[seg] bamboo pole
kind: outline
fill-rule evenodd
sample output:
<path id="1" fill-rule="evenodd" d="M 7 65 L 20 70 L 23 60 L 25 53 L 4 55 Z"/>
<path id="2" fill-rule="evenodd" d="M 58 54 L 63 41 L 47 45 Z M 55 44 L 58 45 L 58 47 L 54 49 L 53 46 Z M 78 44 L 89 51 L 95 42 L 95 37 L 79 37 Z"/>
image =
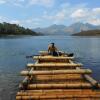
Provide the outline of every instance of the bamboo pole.
<path id="1" fill-rule="evenodd" d="M 36 80 L 42 81 L 49 80 L 60 80 L 58 81 L 64 80 L 68 81 L 69 80 L 81 80 L 83 78 L 82 75 L 77 74 L 79 75 L 77 75 L 73 74 L 75 75 L 62 74 L 58 74 L 60 75 L 37 75 L 35 76 Z"/>
<path id="2" fill-rule="evenodd" d="M 29 82 L 29 77 L 28 76 L 26 77 L 25 78 L 22 82 L 23 83 L 19 84 L 19 89 L 22 89 L 20 90 L 25 89 L 26 89 L 27 86 Z"/>
<path id="3" fill-rule="evenodd" d="M 99 90 L 85 89 L 36 89 L 34 90 L 27 90 L 23 91 L 23 90 L 19 92 L 18 91 L 18 95 L 22 95 L 19 93 L 28 93 L 41 94 L 64 94 L 62 93 L 69 94 L 77 94 L 82 95 L 80 94 L 87 95 L 85 94 L 90 95 L 88 94 L 98 95 L 96 94 L 100 95 L 100 91 Z"/>
<path id="4" fill-rule="evenodd" d="M 48 51 L 40 51 L 38 52 L 42 55 L 48 55 Z M 66 54 L 62 51 L 58 51 L 61 52 L 62 54 Z"/>
<path id="5" fill-rule="evenodd" d="M 79 63 L 76 64 L 74 62 L 73 64 L 69 63 L 42 63 L 34 64 L 30 63 L 26 65 L 29 67 L 81 67 L 83 65 Z"/>
<path id="6" fill-rule="evenodd" d="M 74 62 L 71 60 L 69 60 L 69 63 L 73 64 Z M 80 64 L 82 65 L 81 62 Z"/>
<path id="7" fill-rule="evenodd" d="M 59 57 L 51 56 L 33 56 L 33 59 L 36 60 L 40 59 L 41 60 L 46 60 L 44 61 L 49 60 L 63 60 L 74 59 L 74 57 L 66 57 L 60 56 L 62 57 L 57 56 Z"/>
<path id="8" fill-rule="evenodd" d="M 26 76 L 22 82 L 19 86 L 19 89 L 27 89 L 27 85 L 31 82 L 32 76 Z M 31 73 L 32 72 L 34 68 L 30 68 L 32 69 L 29 71 Z"/>
<path id="9" fill-rule="evenodd" d="M 99 85 L 99 83 L 94 79 L 88 75 L 84 75 L 84 78 L 92 84 L 92 86 L 99 88 L 100 88 Z M 79 70 L 80 68 L 79 67 L 75 68 Z"/>
<path id="10" fill-rule="evenodd" d="M 77 69 L 72 69 L 70 70 L 58 70 L 44 71 L 30 71 L 32 72 L 27 71 L 23 71 L 22 70 L 21 75 L 25 76 L 24 75 L 26 76 L 27 75 L 49 75 L 62 74 L 91 74 L 93 72 L 89 69 L 83 69 L 75 70 Z"/>
<path id="11" fill-rule="evenodd" d="M 78 94 L 79 95 L 87 95 L 85 94 L 90 95 L 94 95 L 98 93 L 98 94 L 99 96 L 100 92 L 99 93 L 97 91 L 93 91 L 90 89 L 46 89 L 48 90 L 44 89 L 46 90 L 31 90 L 21 91 L 17 93 L 17 96 L 21 96 L 30 95 L 40 95 L 49 94 L 62 95 L 60 94 L 70 95 L 74 94 L 74 95 Z"/>
<path id="12" fill-rule="evenodd" d="M 89 99 L 93 99 L 96 100 L 94 99 L 99 100 L 100 99 L 100 95 L 77 95 L 79 94 L 75 95 L 50 95 L 49 93 L 49 95 L 35 96 L 16 96 L 16 100 L 38 100 L 42 99 L 40 100 L 49 99 L 58 99 L 56 100 L 61 99 L 87 99 L 85 100 Z"/>
<path id="13" fill-rule="evenodd" d="M 98 87 L 98 82 L 88 75 L 84 75 L 85 79 L 90 82 L 93 86 Z"/>
<path id="14" fill-rule="evenodd" d="M 92 91 L 93 93 L 93 90 L 87 89 L 37 89 L 35 90 L 27 90 L 23 92 L 31 93 L 57 93 L 57 91 L 61 93 L 64 92 L 64 93 L 68 91 L 68 92 L 71 91 L 69 92 L 74 91 L 79 91 L 87 93 L 84 91 Z M 24 91 L 20 91 L 22 92 Z"/>
<path id="15" fill-rule="evenodd" d="M 87 83 L 71 83 L 67 84 L 29 84 L 27 88 L 28 89 L 30 90 L 35 89 L 63 89 L 68 88 L 66 89 L 71 89 L 76 88 L 74 89 L 78 88 L 76 89 L 81 88 L 86 88 L 84 89 L 89 88 L 93 87 L 92 86 L 91 84 Z"/>

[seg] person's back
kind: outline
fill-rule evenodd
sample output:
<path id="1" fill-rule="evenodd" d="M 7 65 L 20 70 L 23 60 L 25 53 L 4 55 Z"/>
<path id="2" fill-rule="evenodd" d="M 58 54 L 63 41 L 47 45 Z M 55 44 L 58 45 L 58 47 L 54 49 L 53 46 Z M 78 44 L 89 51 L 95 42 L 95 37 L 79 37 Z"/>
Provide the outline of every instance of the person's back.
<path id="1" fill-rule="evenodd" d="M 48 47 L 48 52 L 49 54 L 54 56 L 58 56 L 57 51 L 57 49 L 55 45 L 53 44 L 55 43 L 51 43 Z"/>

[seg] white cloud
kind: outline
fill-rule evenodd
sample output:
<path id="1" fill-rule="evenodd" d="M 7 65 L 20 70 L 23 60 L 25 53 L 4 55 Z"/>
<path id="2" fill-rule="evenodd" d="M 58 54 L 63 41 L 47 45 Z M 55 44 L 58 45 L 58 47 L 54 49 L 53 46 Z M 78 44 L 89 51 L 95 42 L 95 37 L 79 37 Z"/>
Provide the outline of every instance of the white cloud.
<path id="1" fill-rule="evenodd" d="M 32 28 L 35 27 L 39 27 L 40 24 L 42 20 L 39 18 L 29 18 L 27 19 L 23 19 L 21 22 L 23 26 Z"/>
<path id="2" fill-rule="evenodd" d="M 100 8 L 88 8 L 87 4 L 79 4 L 72 6 L 72 5 L 68 3 L 65 3 L 61 5 L 60 6 L 58 9 L 55 9 L 51 12 L 49 12 L 45 11 L 43 16 L 42 17 L 43 19 L 53 23 L 59 24 L 63 23 L 62 24 L 66 22 L 66 23 L 69 22 L 69 24 L 74 23 L 80 21 L 78 22 L 88 23 L 86 22 L 96 25 L 100 25 Z"/>
<path id="3" fill-rule="evenodd" d="M 56 0 L 30 0 L 29 3 L 29 5 L 41 5 L 47 7 L 52 7 L 54 5 L 54 1 Z"/>
<path id="4" fill-rule="evenodd" d="M 19 20 L 11 20 L 10 23 L 13 24 L 21 24 Z"/>
<path id="5" fill-rule="evenodd" d="M 1 16 L 0 18 L 0 22 L 4 22 L 4 21 L 12 23 L 19 24 L 25 26 L 33 27 L 35 26 L 39 26 L 39 24 L 44 23 L 49 23 L 54 24 L 52 23 L 59 24 L 63 24 L 67 23 L 70 24 L 78 21 L 87 23 L 86 22 L 96 25 L 100 25 L 100 10 L 99 6 L 98 8 L 87 8 L 89 7 L 85 4 L 77 4 L 72 6 L 72 4 L 70 4 L 66 2 L 66 3 L 61 4 L 57 7 L 55 8 L 57 9 L 53 9 L 56 7 L 53 8 L 47 9 L 46 8 L 43 15 L 39 16 L 36 18 L 33 17 L 24 19 L 22 20 L 18 20 L 16 17 L 16 20 L 7 18 Z M 34 7 L 34 5 L 38 5 L 44 7 L 53 7 L 55 2 L 55 0 L 0 0 L 1 4 L 6 3 L 11 4 L 15 6 L 22 7 L 26 7 L 26 5 L 33 7 L 32 6 Z M 28 13 L 29 12 L 25 13 L 28 14 Z M 52 9 L 52 11 L 50 10 Z"/>
<path id="6" fill-rule="evenodd" d="M 27 28 L 28 26 L 28 28 L 39 27 L 39 25 L 40 25 L 42 21 L 41 18 L 28 18 L 20 20 L 11 18 L 3 17 L 5 16 L 0 16 L 0 23 L 7 22 L 13 24 L 17 24 L 21 26 L 23 26 Z"/>
<path id="7" fill-rule="evenodd" d="M 0 16 L 0 23 L 5 22 L 7 22 L 13 24 L 20 24 L 21 26 L 21 21 L 19 20 L 15 20 L 8 18 L 4 16 Z"/>
<path id="8" fill-rule="evenodd" d="M 19 2 L 24 2 L 26 0 L 15 0 Z"/>
<path id="9" fill-rule="evenodd" d="M 86 6 L 85 7 L 76 9 L 77 10 L 74 10 L 70 17 L 74 20 L 77 21 L 83 22 L 87 22 L 91 24 L 98 25 L 100 25 L 100 8 L 91 8 L 91 9 Z"/>
<path id="10" fill-rule="evenodd" d="M 93 8 L 93 12 L 100 13 L 100 8 Z"/>
<path id="11" fill-rule="evenodd" d="M 0 4 L 5 4 L 6 2 L 6 0 L 0 0 Z"/>
<path id="12" fill-rule="evenodd" d="M 63 20 L 66 18 L 66 10 L 64 8 L 62 11 L 57 13 L 55 17 L 57 19 L 62 21 Z"/>
<path id="13" fill-rule="evenodd" d="M 83 8 L 87 5 L 85 4 L 80 4 L 72 6 L 72 5 L 66 2 L 66 3 L 61 4 L 58 9 L 54 9 L 51 13 L 49 12 L 45 12 L 43 16 L 43 18 L 48 20 L 52 22 L 57 24 L 61 24 L 62 22 L 62 24 L 66 22 L 72 22 L 75 17 L 77 16 L 80 17 L 84 17 L 85 11 L 81 8 Z M 79 11 L 75 12 L 77 10 Z M 73 15 L 71 14 L 74 13 Z M 77 9 L 81 9 L 79 10 Z M 86 8 L 85 10 L 87 10 Z M 73 16 L 73 19 L 72 18 Z"/>
<path id="14" fill-rule="evenodd" d="M 0 16 L 0 23 L 4 22 L 8 22 L 8 18 L 3 16 Z"/>
<path id="15" fill-rule="evenodd" d="M 87 21 L 88 23 L 96 25 L 100 25 L 100 17 L 99 19 L 97 18 L 93 19 L 91 19 Z"/>
<path id="16" fill-rule="evenodd" d="M 0 4 L 7 4 L 11 6 L 13 5 L 16 6 L 22 7 L 23 6 L 22 3 L 23 2 L 26 0 L 0 0 Z"/>
<path id="17" fill-rule="evenodd" d="M 47 12 L 45 11 L 43 16 L 41 17 L 44 19 L 45 21 L 45 19 L 50 21 L 54 23 L 55 24 L 59 24 L 66 20 L 68 18 L 68 14 L 69 10 L 68 12 L 67 9 L 69 5 L 67 2 L 66 4 L 64 4 L 59 7 L 62 7 L 58 10 L 54 10 L 50 13 L 51 12 Z"/>
<path id="18" fill-rule="evenodd" d="M 87 16 L 88 15 L 87 11 L 86 11 L 83 9 L 78 9 L 72 13 L 71 16 L 73 18 L 82 18 Z"/>
<path id="19" fill-rule="evenodd" d="M 56 0 L 0 0 L 0 4 L 7 4 L 21 7 L 29 7 L 34 5 L 38 5 L 46 7 L 52 7 L 54 5 L 55 1 Z"/>
<path id="20" fill-rule="evenodd" d="M 34 23 L 38 23 L 42 21 L 41 19 L 37 18 L 29 18 L 24 20 L 23 19 L 23 23 L 31 24 Z"/>
<path id="21" fill-rule="evenodd" d="M 2 16 L 0 16 L 0 22 L 2 20 Z"/>

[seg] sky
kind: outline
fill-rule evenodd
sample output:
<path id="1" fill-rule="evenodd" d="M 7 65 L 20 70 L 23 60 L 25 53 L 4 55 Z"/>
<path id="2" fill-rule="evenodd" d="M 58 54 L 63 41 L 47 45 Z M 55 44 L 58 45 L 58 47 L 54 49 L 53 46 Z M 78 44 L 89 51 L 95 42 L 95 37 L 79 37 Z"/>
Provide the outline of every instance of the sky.
<path id="1" fill-rule="evenodd" d="M 45 27 L 47 27 L 53 24 L 64 25 L 68 26 L 72 24 L 77 22 L 88 23 L 95 25 L 100 25 L 100 0 L 0 0 L 0 23 L 4 22 L 8 22 L 14 24 L 18 24 L 27 28 Z"/>

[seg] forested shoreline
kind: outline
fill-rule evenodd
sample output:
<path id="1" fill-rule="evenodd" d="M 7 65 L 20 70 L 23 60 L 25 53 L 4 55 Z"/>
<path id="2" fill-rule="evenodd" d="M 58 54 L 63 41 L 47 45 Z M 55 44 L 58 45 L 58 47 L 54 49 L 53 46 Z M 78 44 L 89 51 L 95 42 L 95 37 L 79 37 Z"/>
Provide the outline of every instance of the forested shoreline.
<path id="1" fill-rule="evenodd" d="M 25 28 L 16 24 L 12 24 L 4 22 L 2 23 L 0 23 L 0 36 L 4 36 L 17 35 L 35 35 L 33 36 L 38 35 L 40 34 L 38 33 L 37 33 L 28 28 Z"/>

